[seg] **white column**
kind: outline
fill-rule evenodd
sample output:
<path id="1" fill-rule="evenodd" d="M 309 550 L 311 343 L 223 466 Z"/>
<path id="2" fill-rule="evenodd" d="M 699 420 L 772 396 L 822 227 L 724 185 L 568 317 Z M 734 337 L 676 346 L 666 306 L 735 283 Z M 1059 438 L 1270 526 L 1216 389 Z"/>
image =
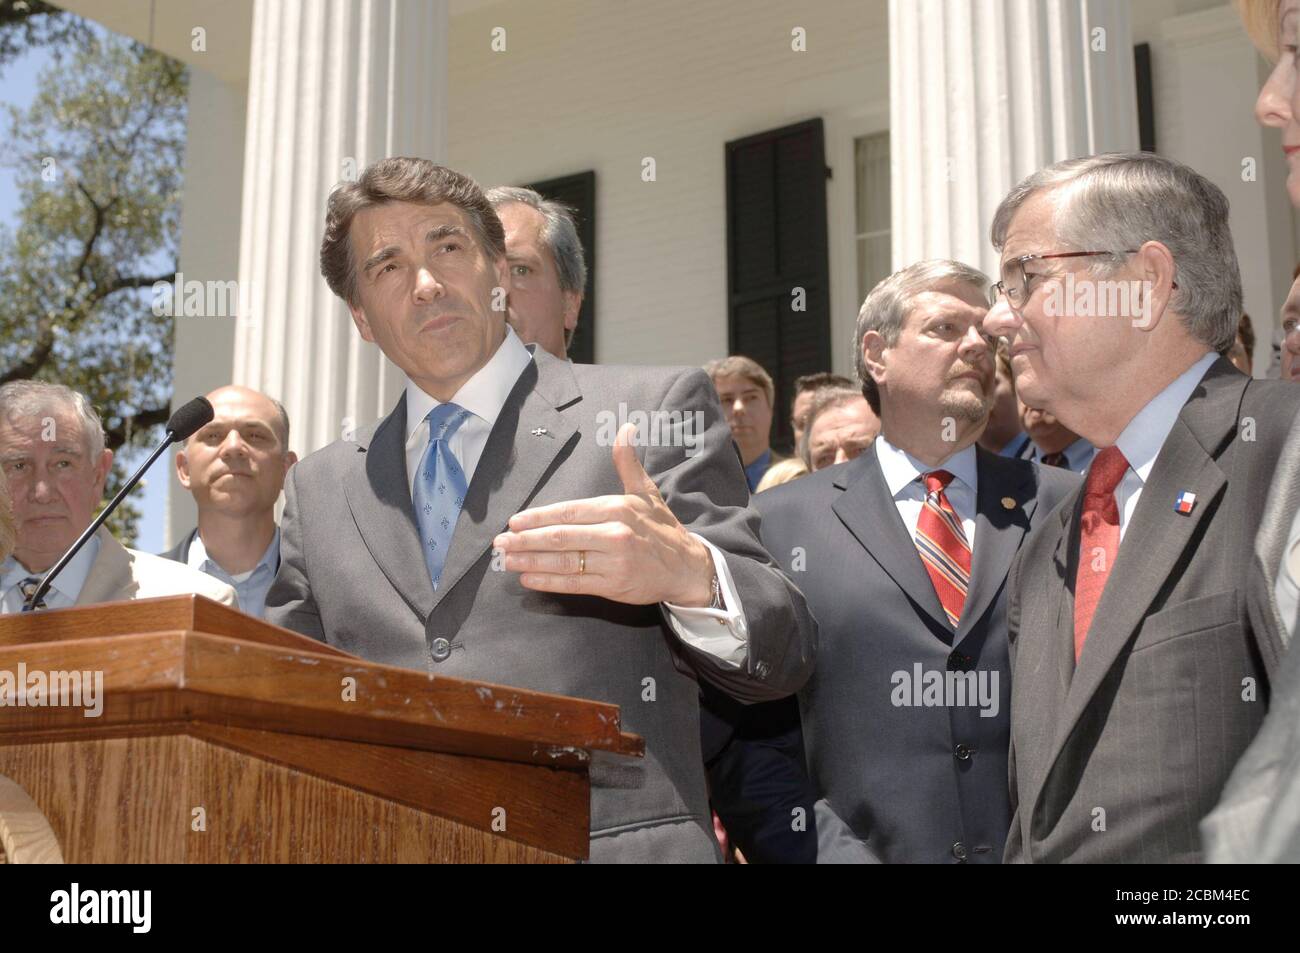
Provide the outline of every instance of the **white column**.
<path id="1" fill-rule="evenodd" d="M 1269 70 L 1251 45 L 1233 7 L 1222 6 L 1162 21 L 1160 38 L 1153 46 L 1153 61 L 1157 62 L 1155 108 L 1159 151 L 1188 164 L 1223 189 L 1230 203 L 1230 221 L 1242 278 L 1245 310 L 1251 315 L 1256 338 L 1254 369 L 1258 376 L 1276 375 L 1270 344 L 1280 333 L 1280 310 L 1291 285 L 1297 252 L 1285 182 L 1287 173 L 1279 130 L 1260 127 L 1254 116 L 1254 101 Z"/>
<path id="2" fill-rule="evenodd" d="M 326 199 L 334 184 L 381 158 L 402 154 L 442 161 L 446 147 L 446 77 L 448 12 L 446 0 L 255 0 L 250 60 L 239 263 L 241 314 L 236 333 L 233 379 L 282 399 L 291 417 L 292 447 L 301 455 L 339 438 L 348 426 L 363 427 L 391 409 L 404 383 L 403 375 L 372 345 L 360 340 L 346 307 L 329 291 L 318 268 Z"/>
<path id="3" fill-rule="evenodd" d="M 1026 175 L 1058 160 L 1094 153 L 1135 150 L 1138 145 L 1132 39 L 1127 0 L 890 0 L 890 36 L 892 251 L 895 269 L 925 258 L 955 258 L 995 275 L 998 258 L 987 237 L 994 210 L 1008 191 Z"/>
<path id="4" fill-rule="evenodd" d="M 190 75 L 179 259 L 179 268 L 185 282 L 219 282 L 224 288 L 238 273 L 240 221 L 237 207 L 231 208 L 241 195 L 245 96 L 243 90 L 199 68 L 191 68 Z M 173 410 L 195 397 L 231 382 L 237 321 L 232 312 L 187 317 L 179 305 L 175 307 L 173 366 Z M 180 485 L 169 457 L 155 465 L 149 479 L 169 481 L 167 514 L 164 527 L 164 546 L 169 548 L 194 527 L 198 514 L 191 494 Z"/>

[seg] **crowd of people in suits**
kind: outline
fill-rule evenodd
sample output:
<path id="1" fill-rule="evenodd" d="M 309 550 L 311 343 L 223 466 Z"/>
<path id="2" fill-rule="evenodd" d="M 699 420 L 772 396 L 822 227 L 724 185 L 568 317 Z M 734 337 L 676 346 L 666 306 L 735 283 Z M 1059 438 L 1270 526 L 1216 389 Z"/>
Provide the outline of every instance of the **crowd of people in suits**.
<path id="1" fill-rule="evenodd" d="M 469 177 L 424 159 L 385 158 L 328 196 L 320 270 L 366 340 L 406 373 L 406 389 L 386 418 L 299 461 L 289 449 L 289 414 L 273 397 L 233 385 L 208 394 L 215 415 L 175 454 L 176 475 L 197 503 L 198 523 L 163 559 L 124 547 L 104 528 L 58 578 L 38 610 L 194 591 L 376 662 L 618 703 L 625 728 L 646 739 L 643 760 L 592 757 L 591 860 L 677 862 L 1138 862 L 1300 859 L 1300 653 L 1289 649 L 1300 605 L 1300 278 L 1283 308 L 1282 381 L 1250 376 L 1252 341 L 1223 192 L 1192 168 L 1149 152 L 1072 158 L 1035 172 L 1004 196 L 989 226 L 1001 263 L 997 281 L 956 260 L 917 261 L 881 281 L 863 301 L 854 333 L 854 379 L 823 372 L 797 381 L 791 407 L 796 453 L 781 460 L 770 447 L 775 385 L 758 363 L 736 354 L 699 369 L 578 365 L 566 360 L 587 277 L 570 213 L 527 188 L 482 189 Z M 84 396 L 58 384 L 26 381 L 0 385 L 0 612 L 20 612 L 39 579 L 91 522 L 113 463 L 99 416 Z M 1300 0 L 1244 4 L 1250 35 L 1279 64 L 1258 98 L 1260 121 L 1283 128 L 1293 202 L 1300 204 L 1300 96 L 1294 59 Z M 1124 290 L 1061 309 L 1062 287 Z M 656 426 L 654 441 L 626 422 L 628 409 Z"/>

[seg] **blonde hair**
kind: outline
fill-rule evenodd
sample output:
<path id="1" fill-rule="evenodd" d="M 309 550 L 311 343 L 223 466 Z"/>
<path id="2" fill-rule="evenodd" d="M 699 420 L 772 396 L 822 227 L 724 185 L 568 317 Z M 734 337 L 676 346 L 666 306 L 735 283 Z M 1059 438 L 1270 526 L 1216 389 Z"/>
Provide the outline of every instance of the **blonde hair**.
<path id="1" fill-rule="evenodd" d="M 1281 0 L 1236 0 L 1237 9 L 1252 43 L 1271 63 L 1279 58 L 1279 19 Z"/>
<path id="2" fill-rule="evenodd" d="M 779 461 L 770 466 L 757 486 L 754 492 L 758 493 L 779 485 L 790 482 L 809 473 L 809 469 L 798 456 Z"/>

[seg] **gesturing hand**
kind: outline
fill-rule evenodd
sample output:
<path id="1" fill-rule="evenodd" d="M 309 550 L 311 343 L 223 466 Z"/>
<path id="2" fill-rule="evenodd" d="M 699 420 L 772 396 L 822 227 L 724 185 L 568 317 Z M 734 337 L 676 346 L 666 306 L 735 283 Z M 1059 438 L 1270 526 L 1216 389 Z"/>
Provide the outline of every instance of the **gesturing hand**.
<path id="1" fill-rule="evenodd" d="M 520 511 L 509 520 L 509 531 L 496 536 L 493 545 L 504 553 L 504 569 L 519 572 L 521 585 L 537 591 L 594 595 L 622 603 L 641 605 L 668 602 L 685 607 L 708 606 L 712 598 L 713 559 L 707 547 L 684 528 L 664 502 L 658 488 L 642 466 L 630 442 L 636 426 L 629 423 L 620 428 L 613 449 L 613 462 L 623 484 L 624 494 L 567 501 Z"/>

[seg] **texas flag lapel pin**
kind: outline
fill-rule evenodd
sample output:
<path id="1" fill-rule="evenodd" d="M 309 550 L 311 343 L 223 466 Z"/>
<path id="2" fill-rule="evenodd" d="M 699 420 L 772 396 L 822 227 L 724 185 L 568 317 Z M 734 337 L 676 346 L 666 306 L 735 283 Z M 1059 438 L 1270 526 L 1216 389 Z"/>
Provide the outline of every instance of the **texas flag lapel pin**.
<path id="1" fill-rule="evenodd" d="M 1192 512 L 1195 502 L 1195 494 L 1187 491 L 1182 491 L 1176 499 L 1174 510 L 1182 515 L 1188 515 Z"/>

